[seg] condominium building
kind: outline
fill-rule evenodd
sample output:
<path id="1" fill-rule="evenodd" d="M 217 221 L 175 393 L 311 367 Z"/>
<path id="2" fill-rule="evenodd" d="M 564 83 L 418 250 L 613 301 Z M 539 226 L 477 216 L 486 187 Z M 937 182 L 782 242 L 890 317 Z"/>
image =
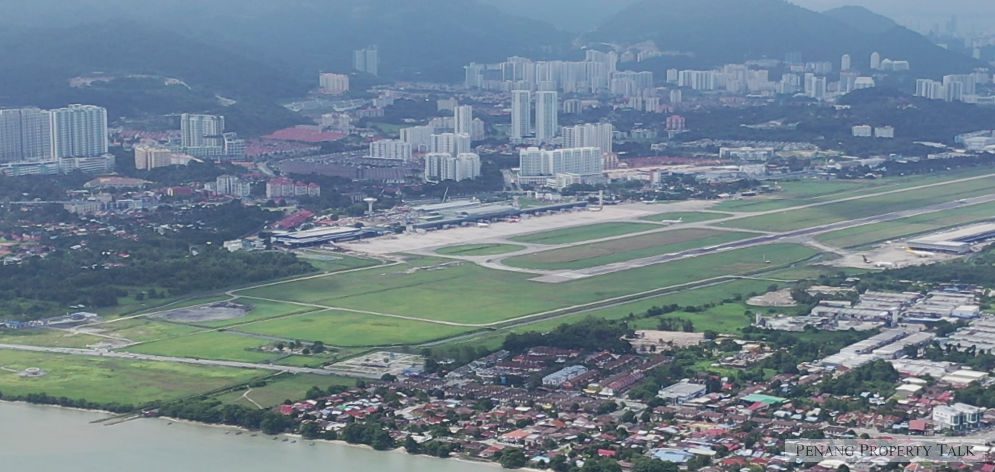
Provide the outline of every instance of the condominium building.
<path id="1" fill-rule="evenodd" d="M 456 156 L 462 153 L 467 153 L 471 151 L 471 140 L 469 134 L 444 133 L 434 134 L 431 137 L 430 153 L 445 153 L 452 156 Z"/>
<path id="2" fill-rule="evenodd" d="M 20 109 L 0 109 L 0 162 L 34 162 L 47 161 L 52 160 L 50 118 L 48 112 L 37 108 L 22 108 Z"/>
<path id="3" fill-rule="evenodd" d="M 556 136 L 559 129 L 558 118 L 559 105 L 557 92 L 553 91 L 541 91 L 536 93 L 536 139 L 540 142 L 550 142 Z"/>
<path id="4" fill-rule="evenodd" d="M 412 145 L 402 140 L 378 140 L 369 144 L 369 157 L 373 158 L 386 159 L 409 160 L 412 158 Z"/>
<path id="5" fill-rule="evenodd" d="M 51 159 L 83 157 L 97 157 L 108 153 L 107 112 L 105 108 L 91 105 L 71 105 L 65 108 L 49 110 L 51 143 Z"/>
<path id="6" fill-rule="evenodd" d="M 251 193 L 251 183 L 243 181 L 238 176 L 228 175 L 222 175 L 217 177 L 213 185 L 208 186 L 210 190 L 219 195 L 225 195 L 239 197 L 248 197 Z"/>
<path id="7" fill-rule="evenodd" d="M 564 148 L 576 148 L 595 147 L 601 149 L 602 153 L 609 153 L 613 152 L 613 126 L 609 123 L 599 123 L 597 124 L 584 124 L 562 128 L 563 144 Z"/>
<path id="8" fill-rule="evenodd" d="M 284 177 L 277 177 L 266 182 L 266 196 L 271 199 L 276 198 L 311 197 L 316 197 L 320 196 L 320 186 L 315 183 L 308 183 L 300 182 Z"/>
<path id="9" fill-rule="evenodd" d="M 514 141 L 520 141 L 531 134 L 531 129 L 532 125 L 531 120 L 531 93 L 527 90 L 517 90 L 512 91 L 511 106 L 512 104 L 510 138 Z"/>
<path id="10" fill-rule="evenodd" d="M 343 74 L 329 73 L 321 73 L 319 76 L 319 82 L 321 93 L 338 95 L 349 91 L 350 87 L 349 76 Z"/>
<path id="11" fill-rule="evenodd" d="M 447 180 L 460 181 L 474 179 L 480 176 L 481 170 L 481 163 L 479 155 L 472 153 L 461 153 L 454 157 L 454 156 L 444 153 L 430 153 L 425 156 L 425 181 L 443 181 Z"/>
<path id="12" fill-rule="evenodd" d="M 374 76 L 379 76 L 379 53 L 377 45 L 355 50 L 353 57 L 353 68 L 358 71 L 367 73 Z"/>
<path id="13" fill-rule="evenodd" d="M 604 162 L 602 150 L 596 147 L 568 148 L 552 150 L 543 150 L 533 147 L 520 150 L 520 175 L 528 177 L 543 176 L 551 176 L 562 173 L 585 175 L 601 174 L 604 170 Z"/>
<path id="14" fill-rule="evenodd" d="M 223 147 L 222 137 L 225 131 L 225 120 L 223 116 L 200 114 L 185 114 L 181 114 L 181 120 L 180 124 L 181 132 L 181 145 L 186 148 L 203 147 Z"/>
<path id="15" fill-rule="evenodd" d="M 454 107 L 454 130 L 456 134 L 464 134 L 471 135 L 472 140 L 473 122 L 473 110 L 471 105 L 462 105 Z"/>
<path id="16" fill-rule="evenodd" d="M 431 126 L 416 126 L 414 127 L 402 128 L 400 131 L 400 140 L 410 145 L 413 152 L 428 152 L 432 143 L 432 136 L 435 132 L 435 128 Z"/>
<path id="17" fill-rule="evenodd" d="M 149 170 L 157 168 L 178 165 L 188 165 L 194 158 L 188 155 L 176 152 L 168 148 L 159 146 L 139 145 L 134 147 L 134 156 L 135 166 L 137 170 Z"/>

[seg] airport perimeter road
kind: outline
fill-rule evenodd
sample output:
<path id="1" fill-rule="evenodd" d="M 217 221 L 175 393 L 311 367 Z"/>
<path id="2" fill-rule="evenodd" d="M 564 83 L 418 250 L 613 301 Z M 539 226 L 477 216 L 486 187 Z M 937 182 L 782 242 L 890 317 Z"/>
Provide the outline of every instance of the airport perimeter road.
<path id="1" fill-rule="evenodd" d="M 85 349 L 48 347 L 10 344 L 0 344 L 0 350 L 12 350 L 82 356 L 126 359 L 143 361 L 162 362 L 209 366 L 263 370 L 301 374 L 334 375 L 335 371 L 325 369 L 239 362 L 180 357 L 162 356 L 110 351 L 102 351 Z"/>

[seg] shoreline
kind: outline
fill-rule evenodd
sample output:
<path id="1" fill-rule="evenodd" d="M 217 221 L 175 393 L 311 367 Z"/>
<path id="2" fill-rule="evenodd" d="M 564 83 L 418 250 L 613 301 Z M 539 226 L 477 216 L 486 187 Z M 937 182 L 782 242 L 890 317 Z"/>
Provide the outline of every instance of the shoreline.
<path id="1" fill-rule="evenodd" d="M 453 455 L 447 458 L 441 458 L 429 455 L 417 454 L 408 454 L 402 446 L 389 450 L 376 450 L 370 445 L 349 443 L 343 440 L 315 439 L 304 439 L 299 433 L 282 433 L 275 435 L 268 434 L 238 426 L 222 424 L 201 422 L 164 416 L 152 417 L 145 417 L 137 415 L 128 421 L 139 420 L 163 421 L 201 428 L 239 432 L 245 434 L 254 434 L 258 437 L 281 438 L 293 439 L 302 444 L 308 442 L 330 446 L 344 446 L 376 453 L 390 453 L 442 461 L 451 461 L 469 464 L 480 465 L 499 470 L 504 470 L 498 462 L 492 461 L 474 460 Z M 106 420 L 123 414 L 104 410 L 62 406 L 64 405 L 34 403 L 21 400 L 0 400 L 0 405 L 7 404 L 7 405 L 58 409 L 60 410 L 103 415 L 99 420 Z M 541 472 L 540 469 L 524 467 L 517 469 L 527 472 Z M 87 421 L 93 425 L 101 425 L 95 421 Z"/>

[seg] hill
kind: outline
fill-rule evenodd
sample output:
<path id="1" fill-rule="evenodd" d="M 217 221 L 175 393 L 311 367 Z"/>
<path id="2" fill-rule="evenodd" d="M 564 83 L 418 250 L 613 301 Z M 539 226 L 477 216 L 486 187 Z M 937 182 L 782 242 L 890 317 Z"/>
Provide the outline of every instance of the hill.
<path id="1" fill-rule="evenodd" d="M 867 34 L 882 34 L 900 26 L 893 20 L 885 16 L 873 12 L 864 7 L 856 6 L 844 6 L 822 12 L 825 15 L 831 17 L 857 30 Z"/>
<path id="2" fill-rule="evenodd" d="M 68 5 L 63 0 L 35 0 L 14 5 L 6 12 L 7 20 L 0 19 L 0 26 L 19 28 L 25 24 L 40 27 L 53 24 L 93 31 L 97 18 L 119 24 L 137 21 L 264 63 L 297 80 L 312 82 L 318 70 L 350 71 L 353 50 L 374 44 L 380 47 L 381 73 L 389 78 L 446 80 L 457 81 L 462 78 L 462 66 L 471 61 L 491 61 L 514 55 L 546 55 L 568 45 L 570 37 L 544 22 L 517 17 L 475 0 L 421 0 L 414 2 L 389 0 L 146 0 L 138 10 L 127 0 L 77 0 Z M 199 61 L 189 61 L 196 66 L 205 65 Z"/>
<path id="3" fill-rule="evenodd" d="M 5 52 L 5 71 L 0 76 L 0 106 L 37 106 L 45 108 L 60 107 L 70 103 L 93 103 L 106 107 L 112 120 L 123 117 L 190 112 L 222 113 L 230 117 L 232 128 L 245 134 L 264 133 L 302 121 L 299 117 L 277 104 L 279 98 L 298 96 L 308 90 L 310 84 L 300 81 L 269 65 L 214 46 L 145 24 L 112 22 L 93 24 L 86 28 L 68 26 L 0 32 L 0 46 Z M 81 77 L 98 79 L 72 85 L 70 80 Z M 235 101 L 234 105 L 224 106 L 218 96 Z"/>
<path id="4" fill-rule="evenodd" d="M 481 0 L 485 3 L 490 4 L 510 14 L 542 21 L 549 23 L 562 30 L 574 33 L 586 33 L 594 30 L 603 23 L 605 19 L 613 16 L 638 0 Z"/>
<path id="5" fill-rule="evenodd" d="M 933 76 L 971 70 L 980 63 L 970 58 L 940 48 L 919 34 L 898 25 L 884 31 L 881 19 L 872 17 L 873 13 L 848 9 L 834 14 L 842 19 L 809 10 L 781 0 L 640 0 L 610 19 L 588 38 L 595 41 L 630 42 L 653 40 L 663 48 L 693 53 L 696 66 L 711 66 L 763 57 L 782 58 L 788 53 L 800 52 L 805 60 L 826 60 L 836 63 L 842 54 L 851 54 L 859 68 L 873 51 L 878 51 L 884 57 L 909 60 L 916 75 Z"/>

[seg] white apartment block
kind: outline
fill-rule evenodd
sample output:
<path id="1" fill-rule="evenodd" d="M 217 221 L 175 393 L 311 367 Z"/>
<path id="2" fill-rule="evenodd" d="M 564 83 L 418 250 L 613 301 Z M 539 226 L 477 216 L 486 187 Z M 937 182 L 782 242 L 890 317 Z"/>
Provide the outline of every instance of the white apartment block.
<path id="1" fill-rule="evenodd" d="M 370 143 L 369 148 L 369 157 L 381 159 L 410 160 L 412 157 L 412 145 L 406 141 L 400 140 L 379 140 Z"/>

